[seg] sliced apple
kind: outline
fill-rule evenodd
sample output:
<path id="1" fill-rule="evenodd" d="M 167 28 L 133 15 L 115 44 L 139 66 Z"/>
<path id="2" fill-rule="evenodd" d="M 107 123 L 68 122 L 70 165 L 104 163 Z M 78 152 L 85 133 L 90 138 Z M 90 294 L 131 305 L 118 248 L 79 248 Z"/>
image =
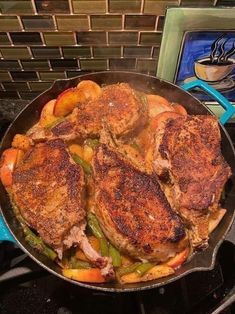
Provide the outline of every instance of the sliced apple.
<path id="1" fill-rule="evenodd" d="M 185 108 L 181 105 L 176 103 L 177 104 L 173 104 L 173 107 L 176 112 L 184 116 L 187 116 L 187 112 Z"/>
<path id="2" fill-rule="evenodd" d="M 121 283 L 131 283 L 142 282 L 156 279 L 168 276 L 174 273 L 174 269 L 173 268 L 166 265 L 159 265 L 155 266 L 146 272 L 143 276 L 138 276 L 140 275 L 136 272 L 124 275 L 120 278 Z"/>
<path id="3" fill-rule="evenodd" d="M 80 103 L 85 102 L 86 98 L 83 91 L 78 89 L 79 88 L 70 88 L 61 93 L 57 98 L 55 104 L 53 114 L 57 117 L 63 117 L 67 115 L 72 112 L 75 107 Z"/>
<path id="4" fill-rule="evenodd" d="M 77 87 L 84 95 L 87 101 L 88 100 L 93 100 L 97 98 L 101 95 L 102 91 L 101 87 L 96 83 L 94 81 L 88 80 L 83 80 L 85 81 L 81 81 L 77 86 Z"/>
<path id="5" fill-rule="evenodd" d="M 54 108 L 56 101 L 56 99 L 53 99 L 51 100 L 45 104 L 41 112 L 39 123 L 42 127 L 46 127 L 51 124 L 55 122 L 55 121 L 59 118 L 54 116 Z"/>
<path id="6" fill-rule="evenodd" d="M 177 254 L 167 262 L 167 265 L 175 269 L 177 268 L 184 263 L 187 259 L 189 255 L 190 251 L 190 250 L 188 247 L 186 248 L 181 252 Z"/>
<path id="7" fill-rule="evenodd" d="M 91 268 L 89 269 L 63 269 L 62 272 L 65 277 L 78 281 L 84 282 L 95 283 L 101 283 L 105 282 L 105 279 L 103 275 L 102 277 L 101 270 L 97 268 Z"/>
<path id="8" fill-rule="evenodd" d="M 154 118 L 155 117 L 159 114 L 166 111 L 174 111 L 174 109 L 172 105 L 164 98 L 158 95 L 146 95 L 147 103 L 148 101 L 149 116 L 150 118 Z"/>
<path id="9" fill-rule="evenodd" d="M 23 156 L 20 152 L 22 152 L 21 150 L 14 148 L 9 148 L 4 151 L 1 157 L 0 166 L 0 176 L 2 183 L 5 187 L 10 187 L 12 184 L 12 174 L 14 169 L 16 165 L 20 160 L 20 155 Z"/>
<path id="10" fill-rule="evenodd" d="M 161 124 L 165 123 L 168 119 L 174 119 L 183 116 L 178 113 L 174 112 L 169 112 L 169 111 L 167 112 L 163 112 L 159 114 L 154 118 L 152 120 L 150 123 L 150 126 L 153 131 L 154 131 L 161 126 Z"/>

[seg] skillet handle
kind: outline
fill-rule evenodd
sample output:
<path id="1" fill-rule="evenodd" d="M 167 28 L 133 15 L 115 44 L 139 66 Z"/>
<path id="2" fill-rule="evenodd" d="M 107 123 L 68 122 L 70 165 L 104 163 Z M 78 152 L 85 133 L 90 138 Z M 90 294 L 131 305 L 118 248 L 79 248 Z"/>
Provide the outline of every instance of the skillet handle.
<path id="1" fill-rule="evenodd" d="M 204 91 L 216 100 L 225 110 L 224 114 L 221 116 L 219 120 L 222 125 L 223 125 L 232 117 L 235 112 L 235 109 L 231 103 L 220 93 L 208 84 L 205 82 L 201 80 L 195 80 L 193 81 L 179 86 L 183 89 L 187 91 L 188 91 L 197 87 L 201 88 Z"/>
<path id="2" fill-rule="evenodd" d="M 0 241 L 9 241 L 15 243 L 16 243 L 15 239 L 14 238 L 10 232 L 8 228 L 5 223 L 1 213 L 0 214 Z"/>

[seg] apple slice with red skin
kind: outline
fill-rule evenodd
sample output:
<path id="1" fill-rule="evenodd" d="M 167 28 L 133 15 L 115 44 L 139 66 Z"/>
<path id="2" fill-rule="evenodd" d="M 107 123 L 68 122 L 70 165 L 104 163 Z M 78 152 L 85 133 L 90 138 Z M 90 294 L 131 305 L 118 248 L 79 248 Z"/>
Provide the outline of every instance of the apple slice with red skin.
<path id="1" fill-rule="evenodd" d="M 12 184 L 12 174 L 14 169 L 16 165 L 22 158 L 24 154 L 23 151 L 15 148 L 9 148 L 4 151 L 1 157 L 0 164 L 0 178 L 2 182 L 2 184 L 6 187 L 10 187 Z"/>
<path id="2" fill-rule="evenodd" d="M 101 271 L 100 269 L 96 268 L 92 268 L 88 269 L 63 269 L 62 272 L 65 277 L 78 281 L 84 282 L 97 283 L 103 283 L 105 282 L 105 278 L 102 276 Z"/>
<path id="3" fill-rule="evenodd" d="M 72 112 L 75 107 L 80 103 L 85 102 L 86 98 L 82 90 L 80 90 L 77 88 L 71 88 L 62 92 L 57 98 L 54 106 L 54 110 L 53 113 L 55 117 L 63 117 L 67 115 Z"/>

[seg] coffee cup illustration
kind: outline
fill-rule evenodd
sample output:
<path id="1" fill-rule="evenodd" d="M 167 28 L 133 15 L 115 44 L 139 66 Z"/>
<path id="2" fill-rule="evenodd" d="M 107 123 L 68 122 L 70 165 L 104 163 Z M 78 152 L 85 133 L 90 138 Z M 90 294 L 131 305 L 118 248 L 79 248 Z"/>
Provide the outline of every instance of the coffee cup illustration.
<path id="1" fill-rule="evenodd" d="M 232 72 L 235 67 L 235 59 L 231 58 L 235 53 L 235 42 L 231 43 L 230 38 L 226 38 L 226 34 L 223 34 L 213 42 L 211 46 L 210 54 L 206 58 L 205 56 L 199 59 L 194 62 L 194 71 L 197 77 L 202 80 L 209 82 L 218 82 L 223 80 L 228 77 L 228 75 Z M 228 49 L 228 43 L 230 47 Z"/>
<path id="2" fill-rule="evenodd" d="M 235 59 L 230 58 L 225 61 L 227 62 L 216 63 L 212 63 L 211 59 L 212 58 L 208 57 L 207 58 L 203 58 L 196 61 L 195 60 L 194 66 L 194 70 L 197 77 L 198 78 L 205 81 L 210 82 L 222 81 L 224 79 L 232 72 L 235 67 Z"/>

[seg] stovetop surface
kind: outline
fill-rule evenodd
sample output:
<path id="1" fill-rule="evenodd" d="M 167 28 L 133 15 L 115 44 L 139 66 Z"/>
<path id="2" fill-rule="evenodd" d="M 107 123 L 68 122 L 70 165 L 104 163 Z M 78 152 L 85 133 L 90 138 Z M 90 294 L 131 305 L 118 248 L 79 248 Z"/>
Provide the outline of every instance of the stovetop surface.
<path id="1" fill-rule="evenodd" d="M 5 242 L 0 244 L 0 313 L 7 314 L 28 314 L 51 314 L 55 313 L 60 314 L 82 313 L 83 314 L 128 314 L 132 313 L 137 314 L 175 314 L 179 313 L 202 314 L 211 313 L 215 314 L 219 313 L 230 314 L 235 313 L 235 305 L 231 302 L 235 300 L 235 246 L 231 243 L 225 241 L 220 248 L 217 257 L 215 266 L 213 270 L 205 272 L 197 272 L 189 275 L 175 282 L 161 288 L 135 293 L 118 294 L 110 293 L 104 293 L 78 287 L 68 283 L 44 270 L 22 252 L 21 250 L 10 243 Z M 0 102 L 0 138 L 17 113 L 24 107 L 27 102 L 23 101 L 9 101 L 5 100 Z M 235 142 L 235 124 L 229 124 L 225 127 L 229 133 L 234 144 Z M 228 302 L 229 306 L 224 308 Z"/>

